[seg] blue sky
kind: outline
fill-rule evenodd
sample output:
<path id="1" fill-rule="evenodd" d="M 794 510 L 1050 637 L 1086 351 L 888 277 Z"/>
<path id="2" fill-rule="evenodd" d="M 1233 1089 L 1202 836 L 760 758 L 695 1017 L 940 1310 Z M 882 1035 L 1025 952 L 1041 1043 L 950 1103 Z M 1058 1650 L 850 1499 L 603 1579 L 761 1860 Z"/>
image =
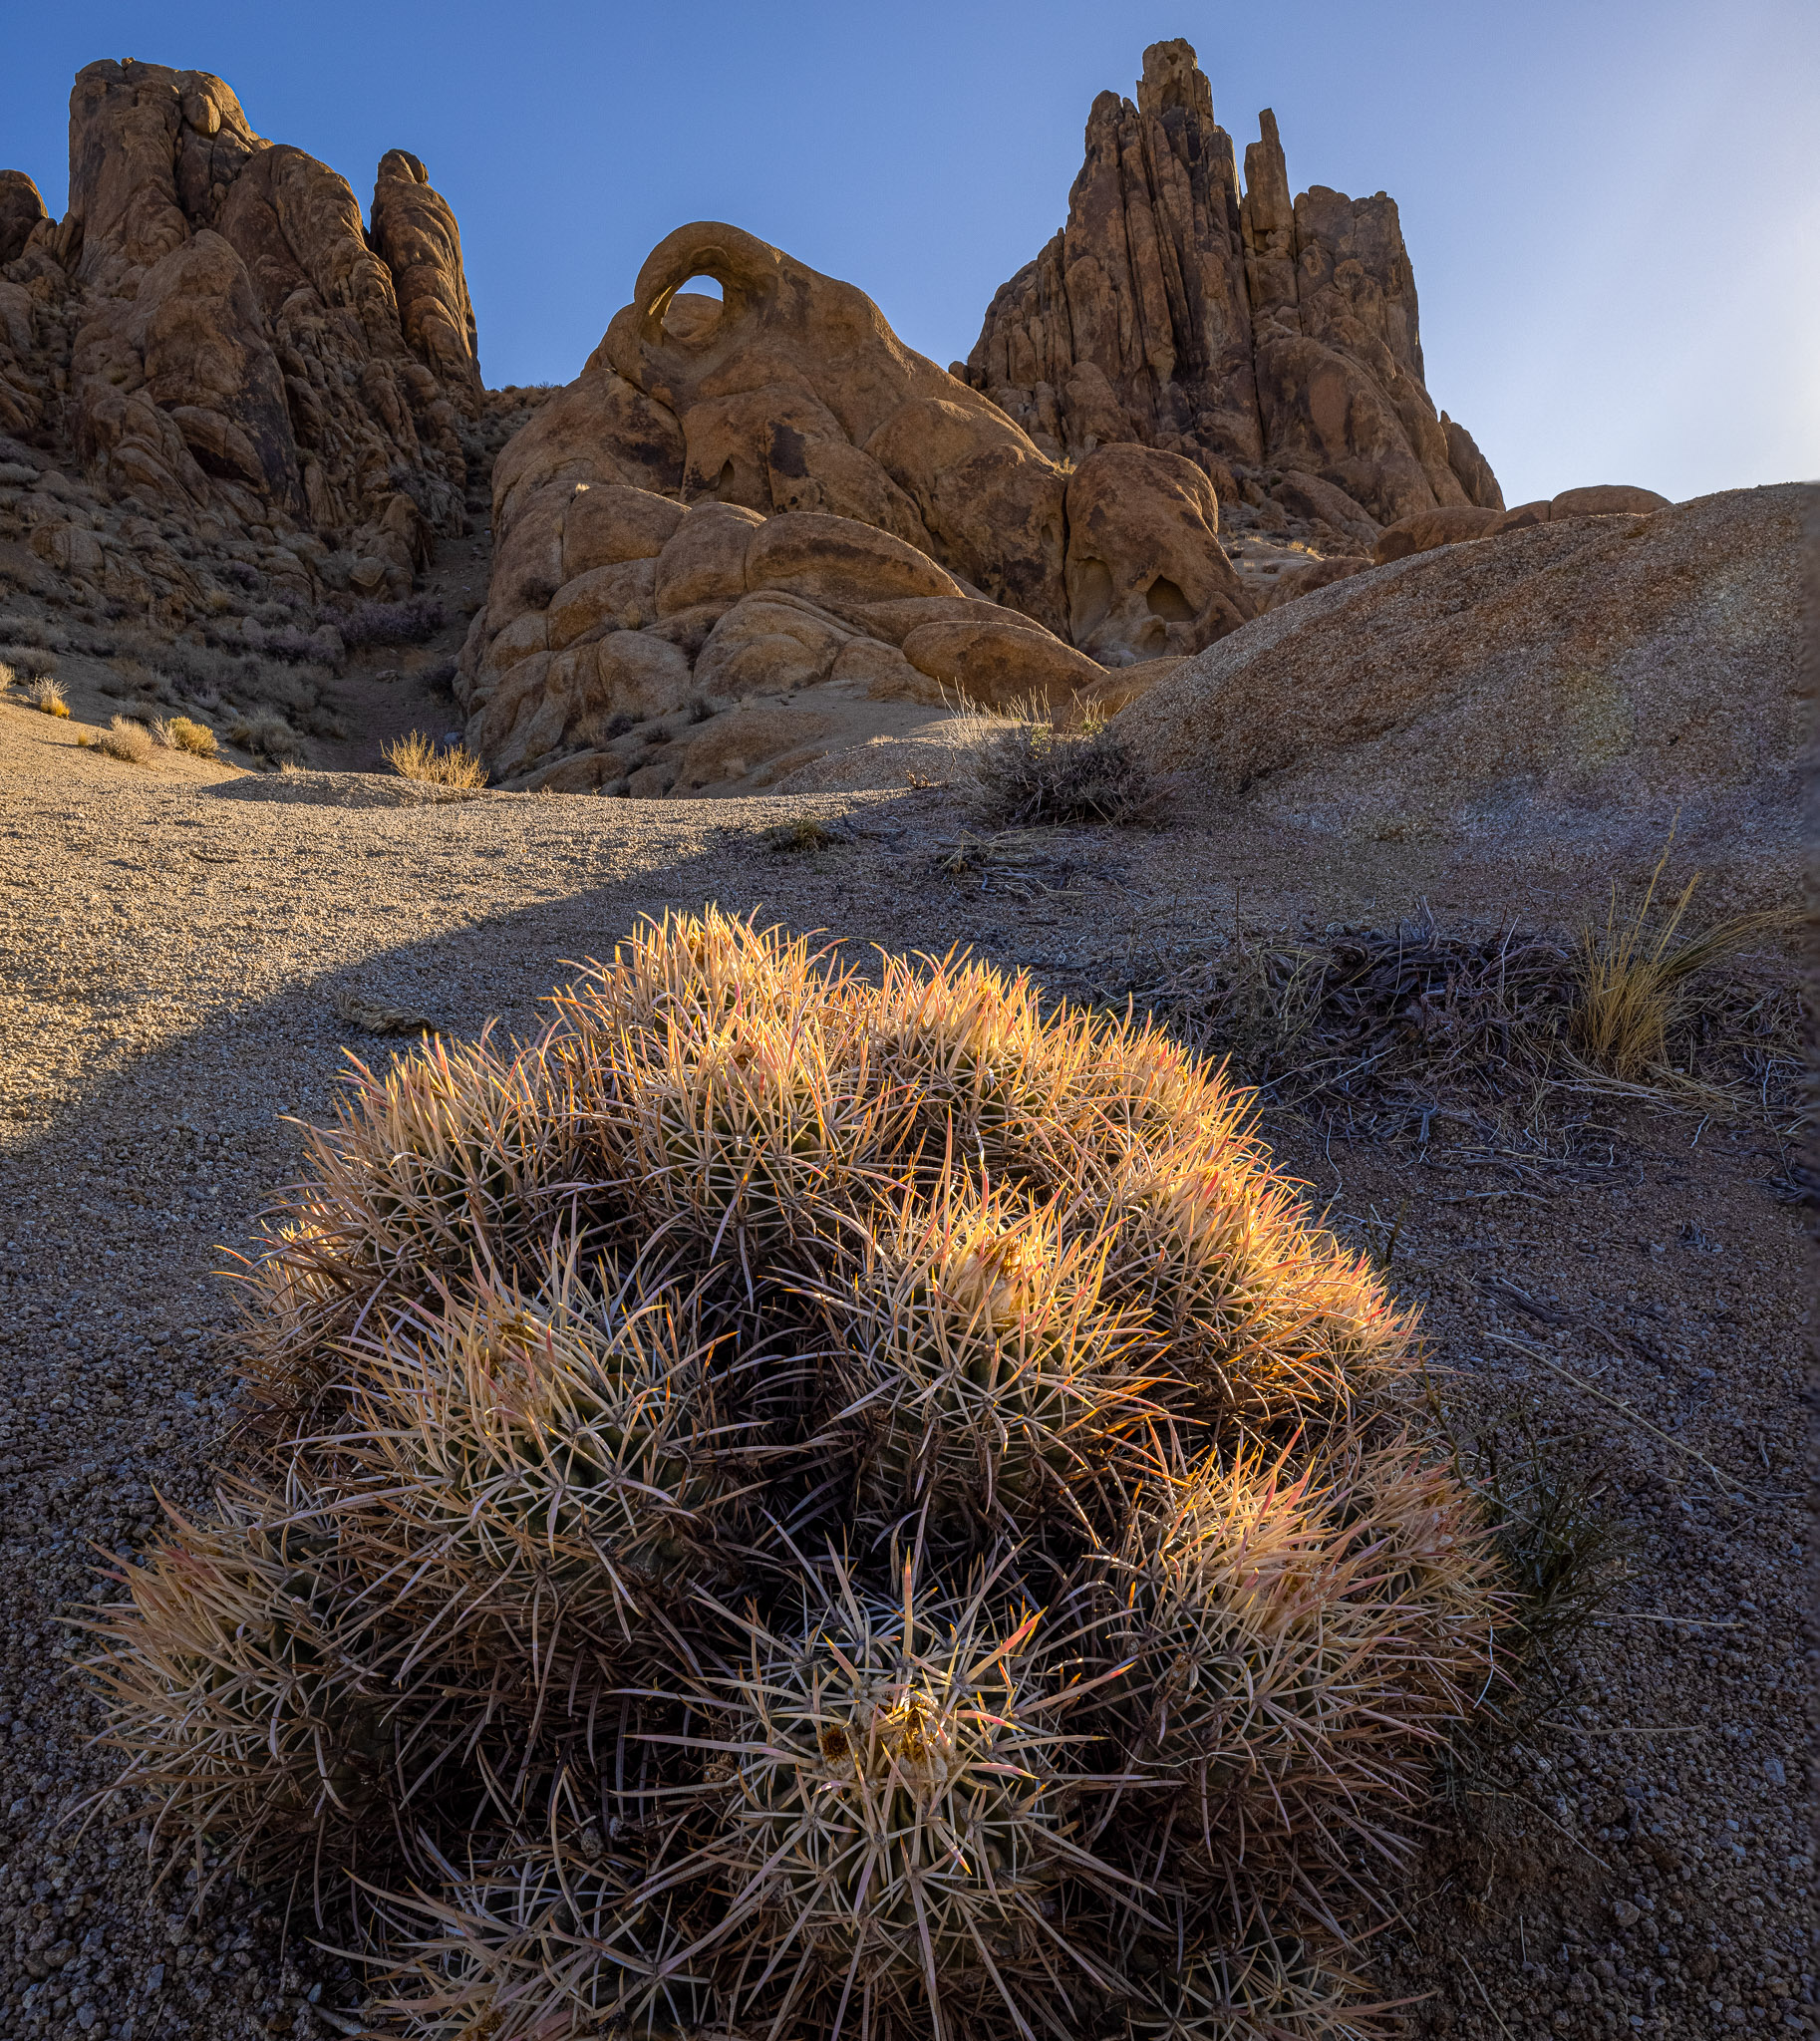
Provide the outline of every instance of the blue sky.
<path id="1" fill-rule="evenodd" d="M 317 0 L 308 9 L 181 0 L 148 6 L 4 0 L 6 77 L 0 162 L 32 173 L 54 212 L 65 205 L 68 85 L 81 64 L 106 55 L 210 70 L 228 80 L 260 135 L 304 146 L 347 176 L 365 205 L 384 149 L 415 150 L 459 216 L 489 383 L 570 380 L 659 237 L 691 218 L 726 218 L 868 290 L 904 339 L 944 363 L 970 350 L 991 293 L 1062 224 L 1089 102 L 1106 86 L 1130 95 L 1146 42 L 1177 34 L 1193 41 L 1241 154 L 1263 106 L 1277 111 L 1293 182 L 1395 195 L 1416 270 L 1430 391 L 1478 437 L 1513 502 L 1591 481 L 1643 482 L 1678 499 L 1720 487 L 1820 475 L 1820 8 L 1810 0 L 1573 0 L 1510 6 L 1310 0 L 1295 8 L 1090 0 L 930 0 L 916 8 L 840 5 L 396 4 Z"/>

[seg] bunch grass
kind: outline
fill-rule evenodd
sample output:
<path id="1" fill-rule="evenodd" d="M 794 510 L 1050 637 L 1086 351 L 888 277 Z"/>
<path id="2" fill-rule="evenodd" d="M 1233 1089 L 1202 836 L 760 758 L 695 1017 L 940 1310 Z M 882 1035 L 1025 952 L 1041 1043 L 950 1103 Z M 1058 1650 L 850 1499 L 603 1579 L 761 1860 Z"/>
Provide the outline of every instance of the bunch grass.
<path id="1" fill-rule="evenodd" d="M 1582 926 L 1579 956 L 1581 995 L 1573 1016 L 1571 1045 L 1578 1058 L 1593 1070 L 1624 1083 L 1685 1087 L 1691 1073 L 1674 1067 L 1670 1043 L 1687 1026 L 1699 999 L 1690 982 L 1733 956 L 1789 935 L 1803 920 L 1799 912 L 1772 910 L 1733 916 L 1685 936 L 1680 933 L 1700 878 L 1694 873 L 1665 912 L 1655 913 L 1657 895 L 1669 853 L 1666 846 L 1635 913 L 1621 918 L 1614 886 L 1604 923 Z"/>
<path id="2" fill-rule="evenodd" d="M 476 789 L 486 785 L 486 767 L 459 743 L 441 750 L 423 732 L 413 731 L 383 747 L 383 755 L 400 775 L 424 784 L 455 789 Z"/>
<path id="3" fill-rule="evenodd" d="M 27 706 L 58 719 L 68 719 L 71 713 L 63 687 L 56 679 L 48 676 L 42 676 L 29 682 L 24 689 L 23 698 Z"/>

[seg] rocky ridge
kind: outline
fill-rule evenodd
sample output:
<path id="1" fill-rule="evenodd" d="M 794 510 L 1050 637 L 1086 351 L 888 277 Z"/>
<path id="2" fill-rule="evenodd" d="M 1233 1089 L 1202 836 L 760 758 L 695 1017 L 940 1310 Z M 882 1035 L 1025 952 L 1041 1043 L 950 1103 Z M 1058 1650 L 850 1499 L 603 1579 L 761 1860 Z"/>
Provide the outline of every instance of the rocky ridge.
<path id="1" fill-rule="evenodd" d="M 394 149 L 380 162 L 370 235 L 348 182 L 304 150 L 258 138 L 230 88 L 212 74 L 112 59 L 85 67 L 72 90 L 70 211 L 54 222 L 23 172 L 0 175 L 0 436 L 1 485 L 40 492 L 0 504 L 0 514 L 80 601 L 86 593 L 174 630 L 207 613 L 215 561 L 232 561 L 301 603 L 407 596 L 437 537 L 464 531 L 469 470 L 480 456 L 485 404 L 455 220 L 415 157 Z"/>

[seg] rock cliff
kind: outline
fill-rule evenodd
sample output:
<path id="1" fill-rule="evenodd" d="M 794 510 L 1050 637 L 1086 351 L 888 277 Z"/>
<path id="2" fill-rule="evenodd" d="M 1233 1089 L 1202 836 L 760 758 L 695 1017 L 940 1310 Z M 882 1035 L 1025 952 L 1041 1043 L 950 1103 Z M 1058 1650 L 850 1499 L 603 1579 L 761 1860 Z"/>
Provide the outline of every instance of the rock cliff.
<path id="1" fill-rule="evenodd" d="M 454 218 L 416 158 L 395 149 L 380 163 L 371 238 L 348 182 L 305 151 L 258 138 L 229 86 L 208 73 L 111 59 L 86 66 L 71 92 L 70 211 L 53 222 L 28 176 L 0 171 L 0 432 L 80 476 L 93 500 L 146 526 L 128 538 L 135 559 L 112 574 L 96 517 L 38 520 L 32 550 L 62 571 L 168 623 L 181 621 L 195 579 L 158 542 L 170 522 L 208 547 L 251 546 L 250 565 L 316 592 L 337 585 L 357 595 L 406 594 L 436 534 L 462 531 L 470 449 L 463 438 L 482 406 L 474 329 Z"/>
<path id="2" fill-rule="evenodd" d="M 1317 185 L 1293 198 L 1273 114 L 1260 115 L 1261 139 L 1247 147 L 1242 189 L 1231 137 L 1214 120 L 1210 85 L 1185 41 L 1148 48 L 1135 104 L 1107 91 L 1093 103 L 1065 226 L 994 298 L 975 349 L 954 371 L 1013 417 L 1051 456 L 1079 456 L 1109 442 L 1134 441 L 1193 459 L 1212 479 L 1222 502 L 1275 503 L 1284 514 L 1368 548 L 1378 527 L 1422 511 L 1458 504 L 1503 509 L 1497 481 L 1465 429 L 1435 410 L 1424 383 L 1414 280 L 1393 200 L 1381 193 L 1358 200 Z"/>

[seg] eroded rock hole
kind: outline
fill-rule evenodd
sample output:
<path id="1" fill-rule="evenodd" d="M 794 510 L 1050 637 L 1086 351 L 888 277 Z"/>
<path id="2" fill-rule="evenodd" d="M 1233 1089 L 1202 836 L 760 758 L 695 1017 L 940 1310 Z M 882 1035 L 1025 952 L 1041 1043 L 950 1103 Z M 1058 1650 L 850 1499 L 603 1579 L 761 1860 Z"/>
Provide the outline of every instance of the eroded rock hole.
<path id="1" fill-rule="evenodd" d="M 674 340 L 690 341 L 703 338 L 719 323 L 724 307 L 722 285 L 710 276 L 696 276 L 687 280 L 672 297 L 663 317 L 663 328 L 666 336 Z"/>
<path id="2" fill-rule="evenodd" d="M 1153 615 L 1170 622 L 1191 621 L 1196 614 L 1179 586 L 1165 577 L 1158 577 L 1150 586 L 1146 593 L 1147 606 Z"/>

